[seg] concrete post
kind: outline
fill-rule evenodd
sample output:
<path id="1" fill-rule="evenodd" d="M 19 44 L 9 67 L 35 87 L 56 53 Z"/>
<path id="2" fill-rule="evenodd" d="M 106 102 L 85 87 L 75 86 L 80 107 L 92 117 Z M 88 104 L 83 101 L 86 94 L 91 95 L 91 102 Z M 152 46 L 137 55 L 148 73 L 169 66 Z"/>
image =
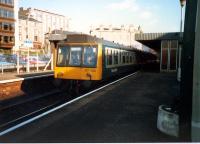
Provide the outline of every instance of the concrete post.
<path id="1" fill-rule="evenodd" d="M 191 129 L 192 113 L 192 109 L 193 83 L 193 75 L 194 57 L 195 37 L 196 20 L 197 8 L 197 0 L 187 0 L 185 17 L 184 34 L 183 39 L 183 43 L 181 59 L 181 74 L 180 101 L 178 108 L 179 106 L 180 122 L 180 138 L 186 142 L 190 142 L 191 140 Z"/>
<path id="2" fill-rule="evenodd" d="M 196 29 L 195 45 L 194 60 L 194 64 L 193 81 L 193 97 L 192 114 L 192 141 L 195 142 L 200 142 L 200 55 L 200 35 L 200 0 L 198 0 L 197 16 Z"/>

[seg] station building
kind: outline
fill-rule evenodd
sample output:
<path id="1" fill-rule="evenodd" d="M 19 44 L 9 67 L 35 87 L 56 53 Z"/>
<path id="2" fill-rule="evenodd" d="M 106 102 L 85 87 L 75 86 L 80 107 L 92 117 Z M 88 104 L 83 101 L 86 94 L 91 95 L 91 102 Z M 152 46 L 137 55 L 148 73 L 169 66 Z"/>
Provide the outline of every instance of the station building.
<path id="1" fill-rule="evenodd" d="M 183 36 L 178 32 L 171 32 L 167 33 L 148 33 L 136 34 L 135 36 L 135 40 L 140 42 L 149 47 L 153 49 L 158 53 L 158 57 L 160 62 L 160 71 L 168 72 L 172 72 L 177 70 L 178 68 L 178 57 L 179 57 L 178 53 L 178 49 L 180 45 L 180 36 Z"/>

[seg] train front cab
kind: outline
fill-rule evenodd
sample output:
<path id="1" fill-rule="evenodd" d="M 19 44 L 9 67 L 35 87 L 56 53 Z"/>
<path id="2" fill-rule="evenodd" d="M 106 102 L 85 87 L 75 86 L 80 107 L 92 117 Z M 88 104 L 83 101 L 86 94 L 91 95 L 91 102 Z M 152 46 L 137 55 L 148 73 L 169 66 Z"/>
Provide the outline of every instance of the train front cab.
<path id="1" fill-rule="evenodd" d="M 56 64 L 54 73 L 55 78 L 63 79 L 76 80 L 87 80 L 91 81 L 92 80 L 96 81 L 102 79 L 102 47 L 100 44 L 94 43 L 67 43 L 63 44 L 58 44 L 56 58 Z"/>

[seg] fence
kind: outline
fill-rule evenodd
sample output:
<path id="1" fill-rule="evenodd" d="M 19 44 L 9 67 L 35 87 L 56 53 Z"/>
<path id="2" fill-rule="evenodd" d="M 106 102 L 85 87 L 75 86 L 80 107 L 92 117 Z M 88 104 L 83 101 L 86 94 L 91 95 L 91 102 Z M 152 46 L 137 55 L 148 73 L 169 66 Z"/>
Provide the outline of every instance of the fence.
<path id="1" fill-rule="evenodd" d="M 18 51 L 12 51 L 12 54 L 0 54 L 0 66 L 1 74 L 5 74 L 6 72 L 19 73 L 17 74 L 22 73 L 28 72 L 26 73 L 32 72 L 36 72 L 49 70 L 53 70 L 53 54 L 51 55 L 47 55 L 40 51 L 32 50 L 20 50 Z"/>

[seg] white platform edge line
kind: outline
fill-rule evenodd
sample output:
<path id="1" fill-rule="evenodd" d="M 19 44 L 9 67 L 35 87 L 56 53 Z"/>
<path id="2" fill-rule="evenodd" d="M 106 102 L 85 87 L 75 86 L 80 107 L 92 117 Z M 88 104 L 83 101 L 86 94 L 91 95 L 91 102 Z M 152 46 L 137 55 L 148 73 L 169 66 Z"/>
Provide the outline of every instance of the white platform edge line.
<path id="1" fill-rule="evenodd" d="M 83 95 L 72 100 L 63 104 L 52 109 L 39 115 L 32 118 L 19 124 L 16 124 L 18 125 L 12 127 L 0 132 L 0 136 L 2 136 L 19 128 L 26 125 L 27 124 L 28 124 L 47 115 L 57 110 L 62 108 L 67 105 L 68 105 L 76 101 L 80 100 L 80 99 L 85 97 L 102 89 L 106 87 L 116 83 L 122 80 L 134 75 L 138 73 L 139 72 L 134 72 L 136 73 L 133 73 L 117 80 L 106 85 L 92 91 Z"/>
<path id="2" fill-rule="evenodd" d="M 0 81 L 0 84 L 8 83 L 20 81 L 32 79 L 46 77 L 55 75 L 53 74 L 45 74 L 46 75 L 31 76 L 33 77 L 19 78 L 15 79 L 5 80 Z"/>

